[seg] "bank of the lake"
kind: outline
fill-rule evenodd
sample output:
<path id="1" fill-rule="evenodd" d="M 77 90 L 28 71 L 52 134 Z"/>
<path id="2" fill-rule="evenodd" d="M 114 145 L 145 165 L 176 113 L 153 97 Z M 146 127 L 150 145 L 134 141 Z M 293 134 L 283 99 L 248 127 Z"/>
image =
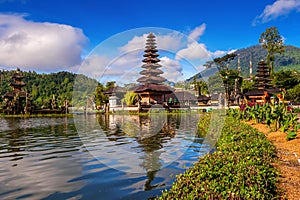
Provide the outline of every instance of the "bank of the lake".
<path id="1" fill-rule="evenodd" d="M 12 115 L 4 114 L 0 114 L 0 118 L 36 118 L 41 117 L 54 118 L 58 118 L 69 117 L 67 118 L 73 117 L 73 114 L 20 114 Z"/>
<path id="2" fill-rule="evenodd" d="M 228 117 L 224 126 L 221 137 L 217 144 L 217 150 L 214 154 L 209 154 L 203 157 L 184 173 L 178 176 L 171 189 L 164 192 L 158 199 L 280 199 L 280 191 L 278 187 L 279 174 L 273 163 L 277 162 L 276 155 L 276 147 L 267 139 L 263 133 L 258 132 L 258 130 L 240 122 L 232 117 Z"/>

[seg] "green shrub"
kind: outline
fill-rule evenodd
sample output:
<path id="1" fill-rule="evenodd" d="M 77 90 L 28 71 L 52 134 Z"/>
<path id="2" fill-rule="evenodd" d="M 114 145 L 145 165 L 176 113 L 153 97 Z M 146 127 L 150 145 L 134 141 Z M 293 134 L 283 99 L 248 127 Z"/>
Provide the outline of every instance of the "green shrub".
<path id="1" fill-rule="evenodd" d="M 266 139 L 264 135 L 248 125 L 243 124 L 230 116 L 226 121 L 221 137 L 217 144 L 217 150 L 214 154 L 209 154 L 200 159 L 194 166 L 190 168 L 183 174 L 177 176 L 177 179 L 170 190 L 163 192 L 159 199 L 278 199 L 280 195 L 276 186 L 278 182 L 278 174 L 276 170 L 272 165 L 276 158 L 276 148 Z"/>

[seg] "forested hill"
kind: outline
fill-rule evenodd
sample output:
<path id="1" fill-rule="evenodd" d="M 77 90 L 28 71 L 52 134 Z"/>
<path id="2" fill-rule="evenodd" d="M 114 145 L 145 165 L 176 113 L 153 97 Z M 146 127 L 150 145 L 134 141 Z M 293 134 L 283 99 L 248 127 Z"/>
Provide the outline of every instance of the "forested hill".
<path id="1" fill-rule="evenodd" d="M 240 55 L 240 63 L 241 67 L 242 75 L 248 77 L 249 75 L 249 68 L 250 58 L 252 55 L 253 71 L 254 75 L 256 72 L 257 67 L 257 63 L 262 59 L 266 60 L 267 52 L 264 48 L 259 45 L 255 45 L 247 48 L 237 50 L 235 53 Z M 287 45 L 289 46 L 286 46 L 285 52 L 281 54 L 275 54 L 275 58 L 274 69 L 275 71 L 279 71 L 285 69 L 295 69 L 299 71 L 300 71 L 300 48 L 293 46 Z M 238 59 L 236 56 L 229 64 L 229 68 L 233 69 L 237 69 L 238 63 Z"/>
<path id="2" fill-rule="evenodd" d="M 28 71 L 30 72 L 21 72 L 24 76 L 23 81 L 27 84 L 23 89 L 31 94 L 31 98 L 35 104 L 39 107 L 46 103 L 51 99 L 52 99 L 54 94 L 56 100 L 59 105 L 63 105 L 63 101 L 67 100 L 72 103 L 73 87 L 76 77 L 84 81 L 85 84 L 90 85 L 96 85 L 97 81 L 93 79 L 87 77 L 83 75 L 79 75 L 72 73 L 63 71 L 63 72 L 54 73 L 48 74 L 37 74 L 39 73 Z M 1 71 L 0 77 L 1 81 L 0 90 L 0 96 L 4 95 L 7 92 L 12 89 L 9 85 L 11 81 L 11 77 L 15 71 Z M 92 91 L 96 88 L 91 88 Z"/>

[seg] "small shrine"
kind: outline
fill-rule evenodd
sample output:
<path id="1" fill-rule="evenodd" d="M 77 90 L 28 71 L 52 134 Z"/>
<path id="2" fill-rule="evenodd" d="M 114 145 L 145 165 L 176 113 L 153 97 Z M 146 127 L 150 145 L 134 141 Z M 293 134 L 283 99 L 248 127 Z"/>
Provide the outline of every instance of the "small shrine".
<path id="1" fill-rule="evenodd" d="M 271 96 L 276 95 L 276 94 L 281 92 L 280 90 L 270 83 L 272 80 L 270 77 L 270 71 L 269 67 L 266 62 L 262 60 L 258 63 L 257 72 L 255 79 L 255 83 L 254 85 L 255 89 L 251 90 L 245 94 L 247 100 L 258 103 L 263 103 L 270 102 L 270 100 Z"/>
<path id="2" fill-rule="evenodd" d="M 143 76 L 136 80 L 141 84 L 135 89 L 135 93 L 139 94 L 141 99 L 140 103 L 142 108 L 149 107 L 154 104 L 166 105 L 167 102 L 166 95 L 171 93 L 174 91 L 170 88 L 162 83 L 166 81 L 166 79 L 160 75 L 164 72 L 160 69 L 161 65 L 159 64 L 160 60 L 156 57 L 160 56 L 157 54 L 158 50 L 156 48 L 155 36 L 152 32 L 147 36 L 146 49 L 143 51 L 145 52 L 144 57 L 146 58 L 141 61 L 146 63 L 142 65 L 143 70 L 139 73 Z"/>
<path id="3" fill-rule="evenodd" d="M 12 87 L 12 91 L 10 91 L 3 95 L 4 102 L 3 111 L 9 114 L 18 114 L 30 112 L 30 101 L 28 100 L 29 94 L 24 91 L 22 91 L 22 88 L 27 84 L 22 81 L 24 77 L 21 72 L 19 68 L 17 68 L 16 72 L 12 75 L 11 79 L 12 79 L 10 86 Z"/>

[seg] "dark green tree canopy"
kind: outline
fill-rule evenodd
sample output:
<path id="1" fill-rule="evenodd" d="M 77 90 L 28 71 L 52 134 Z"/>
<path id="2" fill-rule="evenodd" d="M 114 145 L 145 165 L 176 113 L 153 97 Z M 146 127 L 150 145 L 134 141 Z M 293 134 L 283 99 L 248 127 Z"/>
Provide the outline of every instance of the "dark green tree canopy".
<path id="1" fill-rule="evenodd" d="M 290 89 L 294 87 L 298 84 L 300 83 L 300 74 L 298 71 L 292 70 L 283 70 L 273 74 L 273 84 L 282 89 Z"/>
<path id="2" fill-rule="evenodd" d="M 259 42 L 262 46 L 262 47 L 266 49 L 268 53 L 267 56 L 267 62 L 270 66 L 271 73 L 275 72 L 274 71 L 274 53 L 283 53 L 285 50 L 283 39 L 278 30 L 277 27 L 269 27 L 271 28 L 267 28 L 265 32 L 264 32 L 260 35 Z"/>

